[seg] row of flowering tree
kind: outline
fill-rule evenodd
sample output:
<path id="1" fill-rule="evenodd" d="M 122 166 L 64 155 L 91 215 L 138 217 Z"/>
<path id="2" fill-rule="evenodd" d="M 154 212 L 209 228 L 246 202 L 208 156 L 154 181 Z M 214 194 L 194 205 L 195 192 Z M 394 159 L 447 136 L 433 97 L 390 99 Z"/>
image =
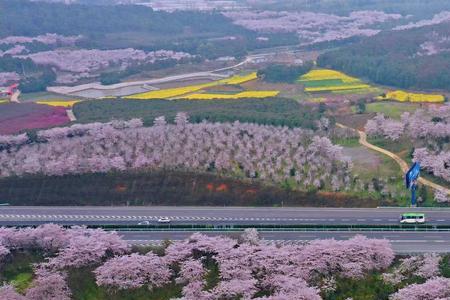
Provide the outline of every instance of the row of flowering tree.
<path id="1" fill-rule="evenodd" d="M 141 120 L 117 121 L 109 123 L 97 123 L 45 130 L 37 133 L 37 142 L 30 143 L 26 135 L 0 137 L 0 177 L 31 174 L 58 175 L 116 171 L 135 169 L 153 170 L 158 169 L 175 169 L 201 171 L 211 171 L 222 174 L 239 177 L 256 178 L 276 183 L 292 182 L 303 188 L 326 188 L 336 190 L 343 189 L 349 185 L 351 164 L 347 158 L 343 156 L 341 147 L 332 144 L 328 138 L 316 136 L 311 131 L 295 128 L 268 126 L 244 123 L 211 123 L 189 124 L 187 114 L 179 113 L 175 120 L 175 124 L 167 124 L 163 117 L 157 118 L 153 127 L 143 127 Z"/>
<path id="2" fill-rule="evenodd" d="M 146 287 L 151 290 L 158 287 L 163 288 L 171 282 L 182 286 L 182 293 L 178 299 L 195 300 L 212 299 L 297 299 L 310 300 L 321 299 L 320 293 L 325 288 L 330 290 L 329 283 L 335 277 L 361 278 L 370 272 L 385 270 L 393 263 L 394 254 L 388 241 L 368 239 L 360 235 L 346 241 L 326 240 L 319 240 L 303 245 L 279 246 L 262 242 L 254 229 L 248 230 L 238 240 L 227 237 L 194 234 L 186 240 L 174 242 L 167 247 L 163 256 L 159 256 L 152 252 L 144 254 L 132 253 L 127 245 L 117 234 L 82 228 L 64 229 L 59 226 L 50 224 L 31 229 L 0 229 L 0 261 L 14 260 L 14 255 L 21 251 L 42 251 L 47 257 L 45 261 L 34 266 L 34 280 L 22 296 L 12 286 L 7 284 L 0 288 L 0 299 L 56 299 L 61 300 L 70 299 L 71 294 L 66 275 L 68 270 L 85 267 L 93 268 L 97 284 L 111 290 L 125 290 Z M 218 275 L 217 284 L 209 287 L 205 278 L 211 264 L 217 265 Z"/>

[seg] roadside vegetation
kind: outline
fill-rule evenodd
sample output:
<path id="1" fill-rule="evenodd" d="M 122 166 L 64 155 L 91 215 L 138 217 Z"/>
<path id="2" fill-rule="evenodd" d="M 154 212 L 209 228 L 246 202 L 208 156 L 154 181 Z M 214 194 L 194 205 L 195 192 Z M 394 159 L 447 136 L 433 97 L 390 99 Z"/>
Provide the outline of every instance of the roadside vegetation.
<path id="1" fill-rule="evenodd" d="M 185 240 L 168 242 L 155 246 L 130 247 L 117 233 L 83 228 L 63 228 L 57 225 L 48 224 L 33 228 L 5 228 L 0 232 L 1 248 L 0 257 L 2 285 L 0 289 L 0 298 L 29 300 L 54 298 L 60 300 L 107 300 L 145 300 L 242 298 L 263 300 L 268 296 L 276 296 L 282 299 L 329 300 L 342 300 L 350 298 L 357 300 L 430 300 L 449 296 L 448 255 L 429 254 L 409 256 L 395 256 L 390 243 L 384 239 L 369 239 L 360 235 L 341 241 L 332 239 L 311 241 L 303 245 L 280 245 L 264 242 L 255 229 L 246 229 L 241 235 L 229 236 L 211 236 L 195 233 Z"/>

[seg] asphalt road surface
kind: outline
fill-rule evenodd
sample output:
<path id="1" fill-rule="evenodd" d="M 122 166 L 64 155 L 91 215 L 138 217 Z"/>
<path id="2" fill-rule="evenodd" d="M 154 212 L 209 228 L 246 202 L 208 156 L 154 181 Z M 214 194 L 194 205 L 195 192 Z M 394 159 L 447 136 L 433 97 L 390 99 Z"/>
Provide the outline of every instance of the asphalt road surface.
<path id="1" fill-rule="evenodd" d="M 361 234 L 370 238 L 375 238 L 388 239 L 391 243 L 394 251 L 400 254 L 421 253 L 431 252 L 440 253 L 446 253 L 450 252 L 450 232 L 363 232 L 361 233 L 344 231 L 346 232 L 260 232 L 260 235 L 264 242 L 268 243 L 283 244 L 298 244 L 317 239 L 328 239 L 333 238 L 337 240 L 346 240 L 358 234 Z M 169 232 L 120 232 L 119 234 L 126 240 L 133 244 L 141 245 L 158 244 L 165 240 L 181 240 L 190 236 L 193 232 L 182 232 L 173 231 Z M 215 233 L 208 232 L 203 234 L 212 235 L 223 235 L 227 234 L 236 237 L 241 233 L 237 232 L 225 233 L 223 232 Z"/>
<path id="2" fill-rule="evenodd" d="M 403 213 L 412 211 L 425 213 L 428 224 L 450 225 L 450 209 L 426 209 L 394 208 L 359 209 L 313 208 L 255 208 L 233 207 L 24 207 L 0 206 L 0 225 L 15 225 L 49 223 L 85 225 L 92 224 L 136 224 L 143 221 L 148 221 L 152 224 L 156 224 L 159 217 L 167 217 L 171 219 L 171 224 L 277 224 L 281 225 L 296 224 L 355 224 L 380 225 L 399 224 L 399 216 Z M 450 252 L 450 232 L 348 232 L 328 232 L 324 231 L 310 232 L 296 232 L 279 231 L 275 232 L 262 232 L 261 236 L 265 241 L 275 243 L 302 243 L 309 240 L 328 238 L 347 239 L 357 234 L 362 234 L 371 238 L 385 238 L 391 241 L 394 249 L 399 253 L 432 252 Z M 119 232 L 125 239 L 134 244 L 158 243 L 164 240 L 177 240 L 187 238 L 192 232 L 173 231 L 157 232 Z M 213 232 L 205 234 L 229 234 L 237 236 L 240 232 Z"/>
<path id="3" fill-rule="evenodd" d="M 450 209 L 388 208 L 359 209 L 337 208 L 251 208 L 239 207 L 26 207 L 0 206 L 0 225 L 38 224 L 50 222 L 64 224 L 137 224 L 142 221 L 149 221 L 156 224 L 159 217 L 167 217 L 171 219 L 171 224 L 278 224 L 282 225 L 293 224 L 319 224 L 323 225 L 336 224 L 355 224 L 382 225 L 399 224 L 399 218 L 402 213 L 409 212 L 421 212 L 425 213 L 427 224 L 450 225 Z"/>

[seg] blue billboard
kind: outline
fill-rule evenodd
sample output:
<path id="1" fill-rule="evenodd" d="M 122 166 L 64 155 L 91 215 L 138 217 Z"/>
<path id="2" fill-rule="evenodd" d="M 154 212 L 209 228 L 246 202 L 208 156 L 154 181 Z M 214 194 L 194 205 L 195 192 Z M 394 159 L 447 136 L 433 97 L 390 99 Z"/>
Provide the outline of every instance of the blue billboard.
<path id="1" fill-rule="evenodd" d="M 406 186 L 409 190 L 412 186 L 413 182 L 417 181 L 418 178 L 420 174 L 420 164 L 417 162 L 416 161 L 406 174 L 405 176 Z"/>

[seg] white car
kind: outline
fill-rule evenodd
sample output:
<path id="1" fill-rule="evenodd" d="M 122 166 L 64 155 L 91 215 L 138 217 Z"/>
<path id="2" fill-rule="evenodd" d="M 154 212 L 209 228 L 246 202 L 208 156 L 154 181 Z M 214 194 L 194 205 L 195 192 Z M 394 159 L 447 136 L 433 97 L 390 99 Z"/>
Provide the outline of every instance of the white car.
<path id="1" fill-rule="evenodd" d="M 141 221 L 143 222 L 139 222 L 138 225 L 150 225 L 150 222 L 148 221 Z"/>
<path id="2" fill-rule="evenodd" d="M 172 221 L 167 217 L 162 217 L 158 219 L 157 222 L 160 223 L 169 223 Z"/>

